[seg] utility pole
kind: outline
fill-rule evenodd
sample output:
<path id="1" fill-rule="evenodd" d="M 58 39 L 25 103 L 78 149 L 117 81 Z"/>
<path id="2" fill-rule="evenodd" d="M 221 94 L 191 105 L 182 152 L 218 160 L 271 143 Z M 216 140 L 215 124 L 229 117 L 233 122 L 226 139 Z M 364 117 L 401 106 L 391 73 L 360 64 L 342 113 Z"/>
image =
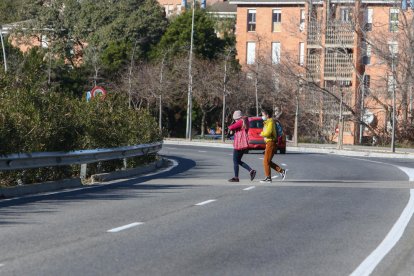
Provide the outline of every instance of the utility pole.
<path id="1" fill-rule="evenodd" d="M 233 49 L 229 49 L 229 50 L 225 58 L 224 71 L 223 90 L 223 100 L 222 119 L 222 142 L 225 142 L 225 136 L 224 132 L 225 128 L 225 119 L 226 103 L 227 85 L 227 65 L 228 59 Z"/>
<path id="2" fill-rule="evenodd" d="M 0 38 L 2 46 L 3 53 L 4 67 L 5 72 L 9 71 L 8 70 L 7 63 L 6 52 L 3 36 L 3 27 L 1 27 L 0 32 Z"/>
<path id="3" fill-rule="evenodd" d="M 162 131 L 162 102 L 163 78 L 163 74 L 165 63 L 166 58 L 167 54 L 170 51 L 166 50 L 164 53 L 162 60 L 160 72 L 160 76 L 159 85 L 160 83 L 159 92 L 159 126 L 160 134 Z"/>
<path id="4" fill-rule="evenodd" d="M 191 141 L 192 139 L 192 87 L 193 83 L 192 72 L 192 60 L 193 50 L 194 28 L 195 6 L 195 0 L 193 0 L 192 7 L 192 14 L 191 35 L 190 46 L 188 74 L 189 79 L 188 88 L 188 93 L 187 114 L 186 135 L 187 139 Z"/>
<path id="5" fill-rule="evenodd" d="M 294 142 L 294 146 L 297 147 L 298 147 L 298 125 L 299 107 L 299 95 L 301 91 L 302 87 L 302 83 L 300 81 L 298 91 L 295 96 L 296 107 L 295 114 L 294 131 L 294 136 L 293 138 Z"/>
<path id="6" fill-rule="evenodd" d="M 396 100 L 395 81 L 396 82 L 395 70 L 394 57 L 395 57 L 394 52 L 395 49 L 393 47 L 392 52 L 392 62 L 391 67 L 393 79 L 392 86 L 392 128 L 391 147 L 391 151 L 394 152 L 395 152 L 395 134 L 396 122 L 395 118 Z"/>
<path id="7" fill-rule="evenodd" d="M 395 139 L 396 121 L 396 117 L 395 119 L 396 111 L 395 113 L 396 107 L 396 89 L 395 85 L 397 80 L 395 69 L 395 53 L 396 49 L 395 44 L 396 30 L 394 30 L 395 26 L 393 24 L 392 29 L 393 27 L 392 44 L 393 42 L 391 49 L 391 64 L 392 78 L 393 76 L 392 83 L 392 127 L 391 148 L 391 152 L 395 153 Z M 398 2 L 394 1 L 394 9 L 398 8 L 397 7 L 397 3 Z M 399 21 L 399 16 L 398 19 Z"/>
<path id="8" fill-rule="evenodd" d="M 365 94 L 365 86 L 366 88 L 365 80 L 366 82 L 365 77 L 366 76 L 364 73 L 363 78 L 362 92 L 361 99 L 361 106 L 360 111 L 361 109 L 360 120 L 360 124 L 359 139 L 359 143 L 361 146 L 362 142 L 363 134 L 365 128 L 363 124 L 364 117 L 365 113 L 365 106 L 364 102 Z"/>
<path id="9" fill-rule="evenodd" d="M 343 148 L 343 135 L 344 125 L 343 110 L 343 92 L 341 88 L 340 90 L 341 96 L 340 100 L 340 104 L 339 125 L 339 133 L 338 140 L 337 149 L 342 150 Z"/>

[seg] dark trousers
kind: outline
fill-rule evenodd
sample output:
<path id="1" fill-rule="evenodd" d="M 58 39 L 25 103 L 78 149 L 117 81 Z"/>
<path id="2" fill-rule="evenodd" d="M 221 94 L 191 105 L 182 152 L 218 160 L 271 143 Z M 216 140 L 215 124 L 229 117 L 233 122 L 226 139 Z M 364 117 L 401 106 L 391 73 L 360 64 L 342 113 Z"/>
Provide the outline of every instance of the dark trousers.
<path id="1" fill-rule="evenodd" d="M 245 150 L 238 150 L 234 149 L 233 154 L 234 172 L 234 176 L 238 178 L 239 176 L 239 165 L 241 166 L 250 172 L 252 169 L 245 163 L 241 160 L 245 152 Z"/>

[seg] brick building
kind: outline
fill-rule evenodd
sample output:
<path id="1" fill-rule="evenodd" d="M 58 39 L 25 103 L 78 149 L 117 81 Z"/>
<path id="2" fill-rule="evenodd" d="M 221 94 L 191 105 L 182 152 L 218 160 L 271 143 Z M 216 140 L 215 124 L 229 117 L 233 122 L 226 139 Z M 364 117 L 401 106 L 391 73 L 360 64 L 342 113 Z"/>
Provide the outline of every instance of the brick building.
<path id="1" fill-rule="evenodd" d="M 305 79 L 330 92 L 332 96 L 321 92 L 312 95 L 315 106 L 311 107 L 326 131 L 326 137 L 331 133 L 333 138 L 338 122 L 339 104 L 337 99 L 342 98 L 344 103 L 355 111 L 354 119 L 345 108 L 344 143 L 354 144 L 363 136 L 372 135 L 366 128 L 362 128 L 355 118 L 359 116 L 371 124 L 376 123 L 375 127 L 385 129 L 389 122 L 390 90 L 399 88 L 401 97 L 396 101 L 407 102 L 405 112 L 398 112 L 398 116 L 412 116 L 412 87 L 404 88 L 396 83 L 404 83 L 403 72 L 391 69 L 390 55 L 394 58 L 400 54 L 402 45 L 410 46 L 408 30 L 413 17 L 412 10 L 401 10 L 401 1 L 349 0 L 302 1 L 292 0 L 231 0 L 230 4 L 237 4 L 237 17 L 236 32 L 238 59 L 245 68 L 252 66 L 260 60 L 272 64 L 289 64 Z M 304 98 L 308 103 L 310 98 L 309 91 L 304 91 Z M 406 27 L 402 23 L 404 18 Z"/>

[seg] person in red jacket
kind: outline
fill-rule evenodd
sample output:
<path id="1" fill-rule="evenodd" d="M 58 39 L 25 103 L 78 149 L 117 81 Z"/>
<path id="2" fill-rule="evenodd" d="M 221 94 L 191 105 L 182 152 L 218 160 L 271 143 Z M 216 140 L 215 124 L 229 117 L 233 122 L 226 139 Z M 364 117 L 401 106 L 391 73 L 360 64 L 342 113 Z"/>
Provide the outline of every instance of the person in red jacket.
<path id="1" fill-rule="evenodd" d="M 248 118 L 242 115 L 242 113 L 240 110 L 234 111 L 233 118 L 236 122 L 229 126 L 229 130 L 234 132 L 234 140 L 233 147 L 234 145 L 233 155 L 234 173 L 234 177 L 228 180 L 230 182 L 239 182 L 239 165 L 249 171 L 250 176 L 250 180 L 253 181 L 256 175 L 256 170 L 250 169 L 252 168 L 241 160 L 244 154 L 248 148 L 248 138 L 247 134 L 249 126 Z"/>

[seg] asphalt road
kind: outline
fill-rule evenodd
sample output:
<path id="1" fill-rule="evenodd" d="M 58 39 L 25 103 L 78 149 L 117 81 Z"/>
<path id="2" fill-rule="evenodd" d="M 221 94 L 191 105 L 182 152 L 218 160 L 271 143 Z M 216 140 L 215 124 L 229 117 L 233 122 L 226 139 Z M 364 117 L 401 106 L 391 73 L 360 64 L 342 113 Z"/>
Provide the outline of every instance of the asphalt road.
<path id="1" fill-rule="evenodd" d="M 225 180 L 232 177 L 232 150 L 226 149 L 180 146 L 164 146 L 162 154 L 176 161 L 177 165 L 170 170 L 155 175 L 117 181 L 110 184 L 56 194 L 33 196 L 0 202 L 0 275 L 350 275 L 378 247 L 396 223 L 410 199 L 410 191 L 414 185 L 399 167 L 414 168 L 414 163 L 403 160 L 369 159 L 317 154 L 294 153 L 276 156 L 275 160 L 290 171 L 284 183 L 277 176 L 271 184 L 261 184 L 256 181 L 263 177 L 261 152 L 246 155 L 243 160 L 258 170 L 257 180 L 250 182 L 247 172 L 241 169 L 241 183 L 229 183 Z M 371 275 L 414 275 L 414 223 L 411 219 L 400 240 L 376 267 Z"/>

